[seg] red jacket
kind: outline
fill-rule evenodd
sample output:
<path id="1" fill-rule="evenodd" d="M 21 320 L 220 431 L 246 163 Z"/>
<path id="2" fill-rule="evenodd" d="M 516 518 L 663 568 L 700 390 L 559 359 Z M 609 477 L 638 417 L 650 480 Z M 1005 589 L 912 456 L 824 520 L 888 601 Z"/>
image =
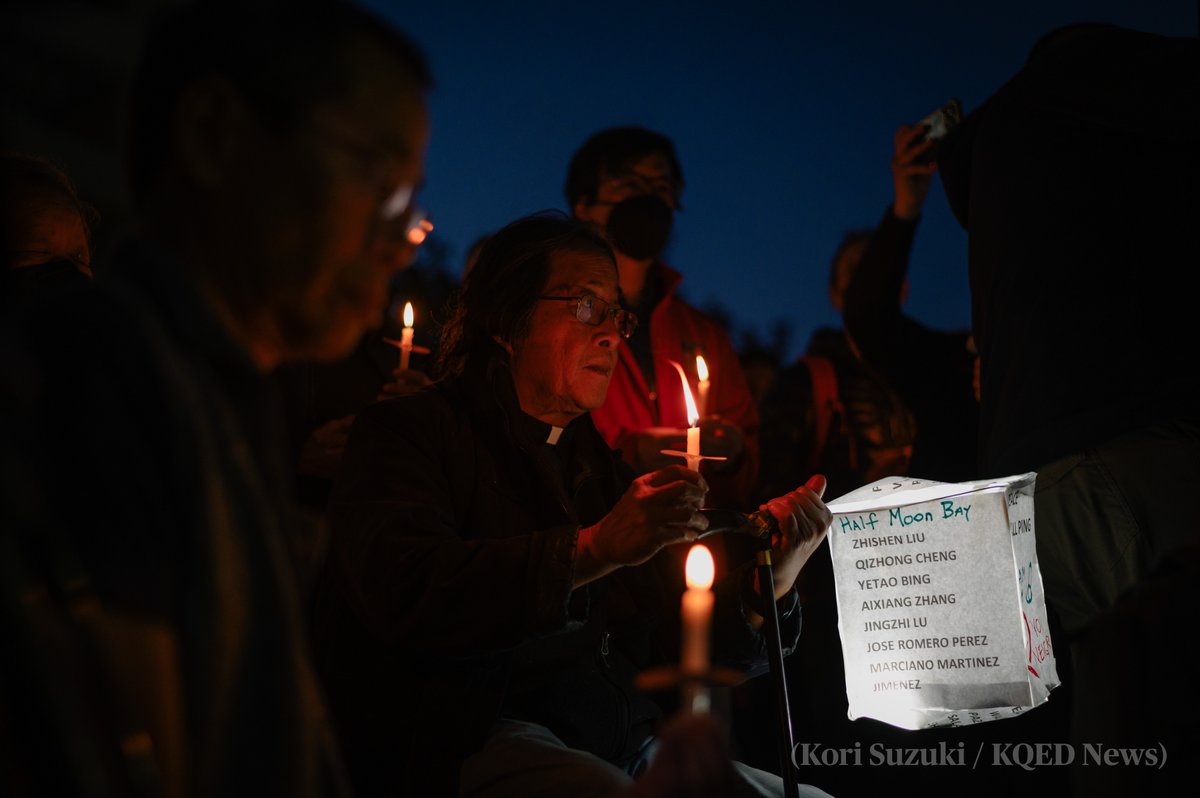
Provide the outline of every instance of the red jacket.
<path id="1" fill-rule="evenodd" d="M 705 415 L 715 415 L 740 428 L 745 438 L 745 449 L 740 465 L 725 473 L 713 473 L 712 464 L 702 464 L 702 472 L 711 487 L 709 505 L 743 507 L 752 493 L 758 470 L 758 411 L 749 390 L 736 353 L 725 331 L 707 317 L 674 295 L 682 275 L 663 264 L 657 264 L 665 288 L 664 295 L 637 334 L 651 336 L 657 393 L 652 393 L 631 350 L 623 341 L 619 348 L 619 356 L 604 405 L 591 413 L 595 424 L 610 446 L 621 451 L 624 458 L 632 464 L 637 454 L 633 434 L 651 427 L 687 428 L 688 423 L 680 378 L 672 362 L 681 364 L 687 376 L 694 399 L 698 399 L 695 356 L 702 353 L 709 368 L 710 384 Z"/>

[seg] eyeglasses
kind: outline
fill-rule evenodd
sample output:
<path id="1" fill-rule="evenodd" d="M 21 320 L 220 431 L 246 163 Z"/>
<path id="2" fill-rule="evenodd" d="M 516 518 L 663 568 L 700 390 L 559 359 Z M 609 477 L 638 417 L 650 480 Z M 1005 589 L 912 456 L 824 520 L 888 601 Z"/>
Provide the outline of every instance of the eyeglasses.
<path id="1" fill-rule="evenodd" d="M 677 178 L 668 173 L 649 174 L 633 171 L 623 171 L 608 176 L 602 183 L 609 185 L 615 190 L 625 195 L 654 194 L 678 210 L 682 186 Z"/>
<path id="2" fill-rule="evenodd" d="M 638 320 L 636 314 L 609 303 L 593 295 L 584 295 L 578 296 L 538 296 L 539 300 L 575 302 L 575 319 L 589 326 L 600 326 L 610 315 L 615 321 L 618 332 L 622 338 L 629 339 L 638 326 Z"/>
<path id="3" fill-rule="evenodd" d="M 379 218 L 384 221 L 392 221 L 409 209 L 415 192 L 415 185 L 410 182 L 395 183 L 393 178 L 397 157 L 381 147 L 363 142 L 345 133 L 327 125 L 312 126 L 312 131 L 349 155 L 359 163 L 364 180 L 380 193 Z"/>
<path id="4" fill-rule="evenodd" d="M 427 212 L 422 208 L 414 206 L 410 209 L 409 217 L 406 222 L 404 236 L 408 243 L 418 246 L 423 243 L 435 227 L 430 220 Z"/>

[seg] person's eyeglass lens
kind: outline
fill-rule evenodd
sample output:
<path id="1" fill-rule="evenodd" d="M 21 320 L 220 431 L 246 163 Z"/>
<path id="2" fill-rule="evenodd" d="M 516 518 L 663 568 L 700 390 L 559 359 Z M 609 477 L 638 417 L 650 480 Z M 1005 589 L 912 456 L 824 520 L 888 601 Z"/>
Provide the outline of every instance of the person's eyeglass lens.
<path id="1" fill-rule="evenodd" d="M 599 326 L 611 315 L 615 320 L 618 331 L 622 338 L 629 339 L 638 326 L 638 320 L 636 314 L 609 303 L 593 295 L 584 295 L 580 296 L 538 296 L 539 300 L 564 301 L 576 301 L 575 316 L 577 320 L 590 326 Z"/>

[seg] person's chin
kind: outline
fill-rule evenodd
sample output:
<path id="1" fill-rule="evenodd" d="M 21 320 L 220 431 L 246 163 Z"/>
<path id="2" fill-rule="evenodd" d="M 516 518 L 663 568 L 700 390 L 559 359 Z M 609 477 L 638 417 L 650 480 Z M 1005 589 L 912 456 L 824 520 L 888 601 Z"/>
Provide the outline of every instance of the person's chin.
<path id="1" fill-rule="evenodd" d="M 584 410 L 589 411 L 595 410 L 599 408 L 604 404 L 607 394 L 609 380 L 606 377 L 603 382 L 603 386 L 598 388 L 591 388 L 583 393 L 580 405 Z"/>
<path id="2" fill-rule="evenodd" d="M 351 353 L 359 343 L 370 326 L 361 315 L 345 311 L 337 314 L 319 329 L 311 329 L 309 334 L 299 348 L 303 350 L 300 357 L 321 362 L 333 362 L 343 359 Z"/>

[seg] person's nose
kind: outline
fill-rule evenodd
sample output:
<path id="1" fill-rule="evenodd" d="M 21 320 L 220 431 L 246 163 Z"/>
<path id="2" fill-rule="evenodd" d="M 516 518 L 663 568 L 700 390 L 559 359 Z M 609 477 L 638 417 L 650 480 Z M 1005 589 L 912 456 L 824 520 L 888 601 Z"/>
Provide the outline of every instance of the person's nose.
<path id="1" fill-rule="evenodd" d="M 620 338 L 620 334 L 616 317 L 614 313 L 608 313 L 605 319 L 596 329 L 594 339 L 597 345 L 607 348 L 615 348 L 619 342 Z"/>

